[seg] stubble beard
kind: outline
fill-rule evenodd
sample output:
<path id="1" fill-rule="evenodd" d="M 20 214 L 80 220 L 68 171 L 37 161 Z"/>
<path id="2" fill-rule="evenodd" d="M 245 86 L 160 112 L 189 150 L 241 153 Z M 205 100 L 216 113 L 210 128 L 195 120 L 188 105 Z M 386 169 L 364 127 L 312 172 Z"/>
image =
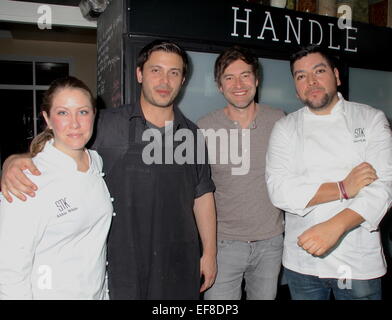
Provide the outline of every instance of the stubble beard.
<path id="1" fill-rule="evenodd" d="M 254 96 L 248 101 L 244 103 L 240 103 L 242 104 L 237 103 L 231 99 L 226 98 L 226 99 L 230 104 L 231 105 L 236 109 L 240 110 L 244 110 L 248 108 L 254 101 Z"/>
<path id="2" fill-rule="evenodd" d="M 175 100 L 179 93 L 179 91 L 171 96 L 169 100 L 166 102 L 160 102 L 155 99 L 154 98 L 152 95 L 148 94 L 144 91 L 143 90 L 143 95 L 145 100 L 152 105 L 159 108 L 167 108 L 172 106 Z"/>
<path id="3" fill-rule="evenodd" d="M 301 101 L 312 110 L 317 111 L 321 111 L 328 108 L 329 107 L 331 102 L 332 102 L 333 95 L 328 93 L 325 93 L 320 102 L 316 103 L 317 102 L 313 102 L 308 99 L 305 99 Z"/>

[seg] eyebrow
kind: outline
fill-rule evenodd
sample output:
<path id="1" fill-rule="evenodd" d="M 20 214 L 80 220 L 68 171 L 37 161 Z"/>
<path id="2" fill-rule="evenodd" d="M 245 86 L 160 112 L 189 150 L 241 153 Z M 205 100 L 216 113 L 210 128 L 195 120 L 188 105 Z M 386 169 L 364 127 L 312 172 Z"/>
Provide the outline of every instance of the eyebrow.
<path id="1" fill-rule="evenodd" d="M 250 70 L 247 70 L 242 72 L 241 71 L 240 75 L 247 74 L 251 74 L 254 72 Z M 228 76 L 232 76 L 235 74 L 231 73 L 225 73 L 221 76 L 225 77 Z"/>
<path id="2" fill-rule="evenodd" d="M 62 105 L 54 105 L 56 106 L 52 106 L 51 110 L 55 109 L 59 109 L 60 108 L 70 110 L 68 109 L 73 109 L 73 107 L 70 108 Z M 82 109 L 83 108 L 91 108 L 94 106 L 90 105 L 85 105 L 77 107 L 76 106 L 76 110 Z"/>
<path id="3" fill-rule="evenodd" d="M 158 68 L 163 69 L 164 67 L 158 64 L 156 65 L 152 65 L 147 68 Z M 182 72 L 183 69 L 179 67 L 177 68 L 178 67 L 174 67 L 169 69 L 170 70 L 177 70 L 181 72 Z"/>
<path id="4" fill-rule="evenodd" d="M 312 71 L 313 70 L 320 67 L 327 67 L 327 65 L 323 62 L 320 63 L 312 67 Z M 294 72 L 294 76 L 295 76 L 299 73 L 303 73 L 306 71 L 304 70 L 298 70 Z"/>
<path id="5" fill-rule="evenodd" d="M 170 68 L 169 70 L 173 71 L 174 70 L 181 72 L 182 72 L 182 68 Z"/>
<path id="6" fill-rule="evenodd" d="M 318 64 L 313 67 L 313 69 L 315 69 L 319 67 L 327 67 L 327 65 L 323 62 L 322 62 Z"/>

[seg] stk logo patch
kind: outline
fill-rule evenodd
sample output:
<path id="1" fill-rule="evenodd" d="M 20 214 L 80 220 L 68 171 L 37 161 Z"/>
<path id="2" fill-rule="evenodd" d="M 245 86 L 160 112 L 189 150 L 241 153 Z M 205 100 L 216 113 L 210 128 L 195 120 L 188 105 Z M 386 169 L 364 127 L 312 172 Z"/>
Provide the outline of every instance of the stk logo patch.
<path id="1" fill-rule="evenodd" d="M 56 217 L 60 217 L 65 215 L 69 213 L 78 209 L 79 208 L 74 207 L 73 209 L 72 207 L 69 203 L 66 198 L 61 198 L 54 203 L 57 208 L 59 212 Z"/>
<path id="2" fill-rule="evenodd" d="M 359 142 L 364 142 L 366 141 L 365 130 L 364 128 L 358 128 L 354 129 L 354 143 Z"/>

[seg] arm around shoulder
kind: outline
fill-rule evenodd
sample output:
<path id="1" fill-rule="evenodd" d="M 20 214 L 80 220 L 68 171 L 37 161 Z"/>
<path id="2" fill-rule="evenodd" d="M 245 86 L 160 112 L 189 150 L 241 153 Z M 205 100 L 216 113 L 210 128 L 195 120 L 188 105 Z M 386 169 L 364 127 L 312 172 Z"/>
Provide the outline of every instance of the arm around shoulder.
<path id="1" fill-rule="evenodd" d="M 35 195 L 34 191 L 37 190 L 37 186 L 29 179 L 28 179 L 23 171 L 26 170 L 30 171 L 31 174 L 35 175 L 39 175 L 41 174 L 37 167 L 34 164 L 29 153 L 23 154 L 13 155 L 6 159 L 3 166 L 3 170 L 1 180 L 1 189 L 5 198 L 6 198 L 8 202 L 12 202 L 12 197 L 10 193 L 18 198 L 23 201 L 27 199 L 25 195 L 26 194 L 32 197 L 36 196 Z"/>

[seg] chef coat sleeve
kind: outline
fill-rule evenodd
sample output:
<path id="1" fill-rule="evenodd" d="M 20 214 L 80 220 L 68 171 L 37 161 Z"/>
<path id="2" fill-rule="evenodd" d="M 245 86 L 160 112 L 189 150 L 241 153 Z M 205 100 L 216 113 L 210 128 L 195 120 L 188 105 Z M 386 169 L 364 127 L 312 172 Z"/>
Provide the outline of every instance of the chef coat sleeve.
<path id="1" fill-rule="evenodd" d="M 7 299 L 14 299 L 21 300 L 33 298 L 31 282 L 31 276 L 35 252 L 36 248 L 44 233 L 45 227 L 45 221 L 42 207 L 37 207 L 39 195 L 37 194 L 35 198 L 30 199 L 25 202 L 15 198 L 13 202 L 9 203 L 3 198 L 0 199 L 0 293 L 0 300 Z"/>
<path id="2" fill-rule="evenodd" d="M 350 203 L 349 208 L 361 215 L 366 220 L 361 225 L 370 231 L 376 230 L 380 222 L 392 204 L 392 135 L 390 126 L 383 112 L 378 109 L 373 117 L 366 133 L 366 150 L 365 161 L 371 164 L 377 172 L 378 180 L 363 188 Z"/>
<path id="3" fill-rule="evenodd" d="M 317 206 L 305 208 L 316 193 L 321 185 L 321 183 L 316 181 L 311 181 L 306 174 L 301 175 L 296 172 L 295 167 L 302 165 L 297 163 L 300 159 L 296 159 L 296 149 L 297 145 L 293 144 L 294 135 L 298 134 L 294 130 L 290 130 L 294 125 L 286 117 L 276 122 L 272 131 L 270 138 L 266 156 L 266 179 L 267 187 L 270 199 L 273 205 L 289 213 L 305 216 Z"/>

